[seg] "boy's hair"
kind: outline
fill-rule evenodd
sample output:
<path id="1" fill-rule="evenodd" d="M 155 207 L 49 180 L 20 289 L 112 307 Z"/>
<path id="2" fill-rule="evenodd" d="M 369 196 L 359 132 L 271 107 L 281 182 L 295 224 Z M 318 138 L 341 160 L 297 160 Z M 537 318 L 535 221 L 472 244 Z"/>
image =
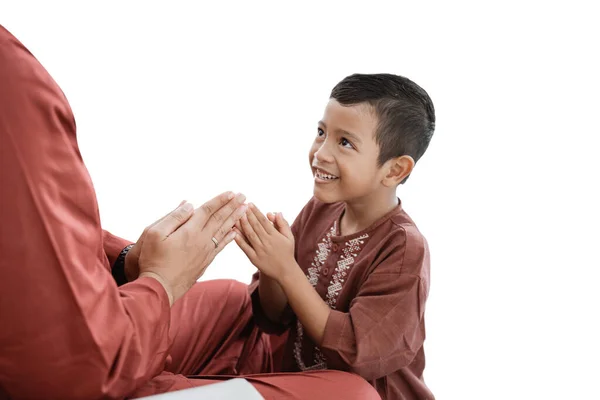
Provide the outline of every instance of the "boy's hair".
<path id="1" fill-rule="evenodd" d="M 346 107 L 363 103 L 369 104 L 373 108 L 378 119 L 378 125 L 375 139 L 380 149 L 378 160 L 379 167 L 390 159 L 404 155 L 409 155 L 417 162 L 425 152 L 433 135 L 435 126 L 435 112 L 433 104 L 427 92 L 412 81 L 404 77 L 390 74 L 354 74 L 345 78 L 334 87 L 330 97 Z"/>

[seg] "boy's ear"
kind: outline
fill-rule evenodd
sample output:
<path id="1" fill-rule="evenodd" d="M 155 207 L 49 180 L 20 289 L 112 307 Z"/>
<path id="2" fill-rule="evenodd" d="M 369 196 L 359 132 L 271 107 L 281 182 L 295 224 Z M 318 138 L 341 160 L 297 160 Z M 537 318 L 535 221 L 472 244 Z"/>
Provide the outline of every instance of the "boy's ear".
<path id="1" fill-rule="evenodd" d="M 399 185 L 405 178 L 409 176 L 413 169 L 415 164 L 414 160 L 411 156 L 406 155 L 394 158 L 387 161 L 384 166 L 387 172 L 383 179 L 382 183 L 387 187 L 395 187 Z"/>

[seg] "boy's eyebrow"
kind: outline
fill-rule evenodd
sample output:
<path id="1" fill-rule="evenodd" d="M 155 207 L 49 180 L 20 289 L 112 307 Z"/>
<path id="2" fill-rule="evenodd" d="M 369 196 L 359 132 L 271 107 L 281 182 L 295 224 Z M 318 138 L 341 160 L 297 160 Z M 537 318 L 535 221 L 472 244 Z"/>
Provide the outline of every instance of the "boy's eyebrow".
<path id="1" fill-rule="evenodd" d="M 353 140 L 360 144 L 362 141 L 359 136 L 353 133 L 346 131 L 347 130 L 338 129 L 337 132 L 342 135 L 351 137 Z M 319 121 L 319 124 L 326 128 L 327 130 L 327 128 L 326 124 L 322 121 Z"/>
<path id="2" fill-rule="evenodd" d="M 337 131 L 342 135 L 351 137 L 353 140 L 360 144 L 362 142 L 359 136 L 350 132 L 340 129 Z"/>

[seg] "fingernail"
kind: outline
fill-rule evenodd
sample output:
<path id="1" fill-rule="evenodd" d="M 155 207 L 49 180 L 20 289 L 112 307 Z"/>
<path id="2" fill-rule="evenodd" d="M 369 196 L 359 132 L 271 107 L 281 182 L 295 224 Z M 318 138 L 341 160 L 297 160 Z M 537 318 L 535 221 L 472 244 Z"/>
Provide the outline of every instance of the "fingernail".
<path id="1" fill-rule="evenodd" d="M 241 208 L 241 212 L 244 213 L 247 211 L 248 206 L 246 205 L 242 205 Z"/>
<path id="2" fill-rule="evenodd" d="M 236 199 L 240 201 L 241 202 L 243 202 L 246 198 L 244 194 L 240 193 L 238 193 L 236 197 Z"/>
<path id="3" fill-rule="evenodd" d="M 227 200 L 230 200 L 234 198 L 235 196 L 236 195 L 232 192 L 228 192 L 227 198 L 229 199 Z"/>
<path id="4" fill-rule="evenodd" d="M 182 207 L 181 205 L 181 209 L 186 212 L 189 212 L 193 210 L 193 205 L 191 203 L 187 203 L 187 201 Z"/>

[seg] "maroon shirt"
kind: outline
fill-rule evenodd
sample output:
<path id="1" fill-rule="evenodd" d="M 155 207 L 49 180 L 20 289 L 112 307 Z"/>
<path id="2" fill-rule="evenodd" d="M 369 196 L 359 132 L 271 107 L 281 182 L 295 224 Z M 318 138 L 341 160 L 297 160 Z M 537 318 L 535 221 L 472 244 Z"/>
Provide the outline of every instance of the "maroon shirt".
<path id="1" fill-rule="evenodd" d="M 24 46 L 0 25 L 0 324 L 0 397 L 77 399 L 122 398 L 163 370 L 169 344 L 168 337 L 170 310 L 167 294 L 158 281 L 145 277 L 117 288 L 111 273 L 111 265 L 127 242 L 102 230 L 93 186 L 78 149 L 74 117 L 66 98 L 48 73 Z"/>
<path id="2" fill-rule="evenodd" d="M 280 325 L 269 321 L 262 311 L 256 281 L 260 273 L 255 275 L 252 293 L 255 318 L 263 330 L 272 333 L 280 333 L 290 328 L 282 363 L 282 371 L 298 371 L 331 369 L 355 372 L 367 380 L 376 388 L 383 399 L 434 399 L 423 379 L 425 360 L 423 345 L 425 338 L 424 311 L 429 289 L 429 252 L 426 240 L 400 205 L 366 229 L 348 236 L 339 236 L 339 224 L 344 208 L 344 203 L 326 204 L 313 198 L 303 209 L 292 226 L 296 243 L 295 257 L 308 279 L 332 310 L 326 325 L 322 346 L 318 347 L 305 333 L 302 326 L 288 306 Z"/>

